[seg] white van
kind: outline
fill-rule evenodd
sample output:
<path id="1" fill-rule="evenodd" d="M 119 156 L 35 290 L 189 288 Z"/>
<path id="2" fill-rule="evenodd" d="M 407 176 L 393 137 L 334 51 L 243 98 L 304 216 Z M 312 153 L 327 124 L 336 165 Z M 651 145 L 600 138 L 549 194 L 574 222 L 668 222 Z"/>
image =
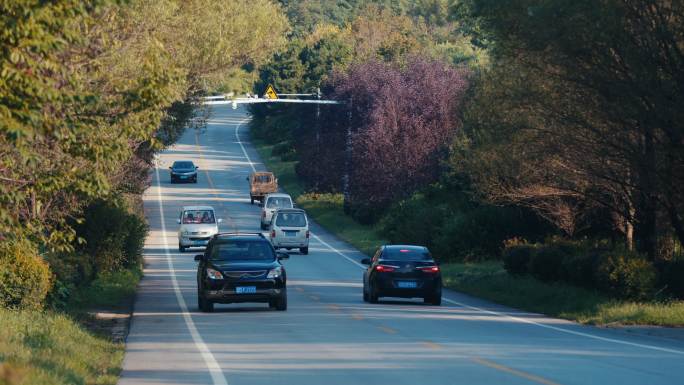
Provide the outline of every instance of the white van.
<path id="1" fill-rule="evenodd" d="M 289 209 L 279 209 L 274 212 L 273 217 L 269 226 L 269 234 L 270 240 L 275 249 L 283 248 L 290 250 L 294 248 L 298 248 L 302 254 L 308 255 L 310 231 L 309 233 L 308 219 L 304 210 L 291 208 Z"/>
<path id="2" fill-rule="evenodd" d="M 266 195 L 261 206 L 261 229 L 263 230 L 267 229 L 271 221 L 273 214 L 277 209 L 288 208 L 293 208 L 293 204 L 292 199 L 289 194 L 279 193 L 273 193 Z"/>

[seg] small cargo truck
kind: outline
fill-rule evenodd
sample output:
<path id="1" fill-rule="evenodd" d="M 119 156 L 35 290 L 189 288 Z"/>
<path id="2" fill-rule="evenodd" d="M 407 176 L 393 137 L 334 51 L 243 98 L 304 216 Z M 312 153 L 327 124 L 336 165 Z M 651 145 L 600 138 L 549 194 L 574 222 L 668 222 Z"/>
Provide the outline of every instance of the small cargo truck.
<path id="1" fill-rule="evenodd" d="M 277 192 L 278 188 L 278 182 L 273 173 L 269 172 L 255 172 L 250 174 L 250 175 L 247 179 L 250 185 L 250 196 L 251 204 L 253 204 L 255 200 L 262 201 L 267 194 Z"/>

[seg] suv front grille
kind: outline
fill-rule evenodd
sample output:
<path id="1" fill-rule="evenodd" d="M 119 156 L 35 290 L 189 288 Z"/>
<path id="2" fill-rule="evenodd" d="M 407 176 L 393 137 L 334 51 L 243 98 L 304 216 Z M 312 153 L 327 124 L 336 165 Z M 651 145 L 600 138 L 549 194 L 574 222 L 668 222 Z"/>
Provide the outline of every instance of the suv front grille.
<path id="1" fill-rule="evenodd" d="M 259 278 L 265 275 L 266 271 L 232 271 L 230 272 L 224 272 L 223 275 L 228 278 L 235 279 L 252 279 Z"/>

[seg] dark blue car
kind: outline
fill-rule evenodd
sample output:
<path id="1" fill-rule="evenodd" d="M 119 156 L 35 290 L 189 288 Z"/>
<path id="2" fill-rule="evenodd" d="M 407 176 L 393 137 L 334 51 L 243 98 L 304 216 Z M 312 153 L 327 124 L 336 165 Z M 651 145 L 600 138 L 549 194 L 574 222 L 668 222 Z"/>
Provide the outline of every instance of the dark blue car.
<path id="1" fill-rule="evenodd" d="M 171 167 L 169 167 L 170 171 L 170 175 L 171 183 L 182 182 L 188 182 L 197 183 L 197 171 L 198 167 L 194 165 L 193 161 L 182 160 L 180 161 L 175 161 Z"/>

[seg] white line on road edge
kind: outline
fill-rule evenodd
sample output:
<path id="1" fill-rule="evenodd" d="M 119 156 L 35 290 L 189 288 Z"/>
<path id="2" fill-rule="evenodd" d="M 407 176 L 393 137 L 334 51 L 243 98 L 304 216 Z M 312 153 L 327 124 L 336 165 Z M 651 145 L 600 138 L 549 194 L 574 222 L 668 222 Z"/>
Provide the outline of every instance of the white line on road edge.
<path id="1" fill-rule="evenodd" d="M 166 233 L 165 220 L 162 202 L 158 160 L 155 160 L 155 171 L 157 182 L 157 197 L 159 205 L 163 244 L 168 267 L 171 273 L 172 285 L 186 325 L 196 346 L 200 353 L 210 373 L 214 385 L 229 385 L 218 363 L 200 335 L 193 321 L 181 292 L 176 276 L 176 274 L 169 250 L 169 247 L 166 238 Z"/>
<path id="2" fill-rule="evenodd" d="M 444 301 L 455 305 L 464 307 L 516 321 L 529 324 L 556 331 L 573 335 L 629 346 L 670 353 L 684 355 L 684 351 L 673 349 L 664 348 L 656 346 L 644 344 L 634 343 L 617 339 L 603 337 L 544 324 L 498 312 L 484 309 L 464 304 L 444 297 Z M 329 249 L 361 268 L 365 269 L 366 267 L 330 245 L 312 232 L 312 236 Z M 236 126 L 235 133 L 237 140 L 241 147 L 252 169 L 256 171 L 254 164 L 249 157 L 239 137 L 238 130 L 241 124 L 250 119 L 245 119 Z"/>
<path id="3" fill-rule="evenodd" d="M 253 171 L 253 172 L 257 172 L 253 162 L 251 160 L 239 136 L 239 127 L 244 123 L 250 120 L 250 118 L 246 118 L 237 123 L 235 129 L 235 135 L 236 139 L 242 150 L 247 160 Z"/>

